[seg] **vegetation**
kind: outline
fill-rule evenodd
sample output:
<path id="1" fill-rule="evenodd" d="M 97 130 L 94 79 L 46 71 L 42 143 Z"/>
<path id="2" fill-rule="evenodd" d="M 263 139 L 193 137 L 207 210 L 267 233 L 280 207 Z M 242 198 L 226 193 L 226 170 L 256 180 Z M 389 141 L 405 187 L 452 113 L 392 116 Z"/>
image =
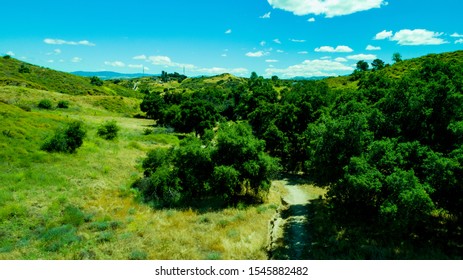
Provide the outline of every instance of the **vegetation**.
<path id="1" fill-rule="evenodd" d="M 116 121 L 112 120 L 113 121 L 108 121 L 99 126 L 97 132 L 98 136 L 99 136 L 107 140 L 112 140 L 116 138 L 120 129 Z"/>
<path id="2" fill-rule="evenodd" d="M 303 174 L 304 182 L 325 188 L 326 195 L 310 202 L 310 249 L 305 256 L 318 259 L 462 259 L 462 229 L 463 125 L 463 51 L 405 60 L 395 53 L 394 65 L 387 65 L 379 59 L 370 64 L 360 61 L 353 75 L 316 81 L 291 81 L 277 78 L 265 79 L 254 72 L 248 80 L 226 74 L 210 78 L 188 78 L 163 75 L 165 79 L 148 77 L 134 80 L 104 81 L 101 86 L 92 85 L 89 78 L 80 78 L 26 64 L 31 73 L 18 73 L 21 62 L 12 58 L 0 60 L 0 180 L 5 187 L 0 193 L 0 259 L 266 259 L 267 224 L 280 203 L 280 189 L 270 181 L 280 172 Z M 65 110 L 39 110 L 37 104 L 46 98 L 52 105 L 64 100 L 73 105 Z M 103 141 L 112 137 L 117 135 L 117 141 Z"/>
<path id="3" fill-rule="evenodd" d="M 71 123 L 64 129 L 60 129 L 55 132 L 54 136 L 47 141 L 43 144 L 42 149 L 49 152 L 60 152 L 73 153 L 83 144 L 83 140 L 86 134 L 86 132 L 83 127 L 83 123 L 75 121 Z"/>
<path id="4" fill-rule="evenodd" d="M 38 107 L 42 109 L 52 109 L 53 105 L 51 100 L 47 99 L 43 99 L 38 103 Z"/>

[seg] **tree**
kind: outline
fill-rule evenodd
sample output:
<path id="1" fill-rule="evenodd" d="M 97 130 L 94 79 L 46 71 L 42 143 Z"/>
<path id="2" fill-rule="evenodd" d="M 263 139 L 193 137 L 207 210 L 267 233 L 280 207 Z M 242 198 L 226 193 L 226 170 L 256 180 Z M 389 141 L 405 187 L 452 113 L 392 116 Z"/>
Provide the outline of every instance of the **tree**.
<path id="1" fill-rule="evenodd" d="M 385 62 L 380 59 L 375 59 L 371 64 L 373 70 L 375 71 L 383 69 L 385 66 Z"/>
<path id="2" fill-rule="evenodd" d="M 166 105 L 164 100 L 162 96 L 158 93 L 150 93 L 148 92 L 143 98 L 143 100 L 140 106 L 141 111 L 145 112 L 148 118 L 155 119 L 153 120 L 158 120 L 163 118 L 164 112 L 162 112 L 166 109 Z"/>
<path id="3" fill-rule="evenodd" d="M 116 138 L 120 128 L 115 120 L 111 120 L 113 121 L 108 121 L 99 126 L 97 132 L 98 136 L 99 136 L 107 140 L 112 140 Z"/>
<path id="4" fill-rule="evenodd" d="M 71 123 L 64 129 L 60 129 L 55 132 L 54 136 L 47 141 L 42 145 L 42 150 L 50 152 L 60 152 L 73 153 L 83 144 L 83 140 L 86 134 L 86 132 L 83 126 L 82 122 L 75 121 Z"/>
<path id="5" fill-rule="evenodd" d="M 395 63 L 397 63 L 402 61 L 402 57 L 400 53 L 397 52 L 393 54 L 392 59 Z"/>
<path id="6" fill-rule="evenodd" d="M 361 72 L 368 71 L 369 67 L 369 64 L 363 60 L 361 60 L 357 62 L 356 66 L 356 70 L 359 71 L 363 71 Z"/>

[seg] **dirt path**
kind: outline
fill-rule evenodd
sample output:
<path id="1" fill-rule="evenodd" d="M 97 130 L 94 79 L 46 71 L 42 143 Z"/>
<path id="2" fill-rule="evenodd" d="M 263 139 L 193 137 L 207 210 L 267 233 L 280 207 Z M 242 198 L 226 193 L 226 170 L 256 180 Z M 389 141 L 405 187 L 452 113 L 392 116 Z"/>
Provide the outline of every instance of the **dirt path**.
<path id="1" fill-rule="evenodd" d="M 286 180 L 274 181 L 274 184 L 279 184 L 286 193 L 281 198 L 283 207 L 279 208 L 273 220 L 270 222 L 269 237 L 270 241 L 268 249 L 270 259 L 296 260 L 301 259 L 306 259 L 310 257 L 310 225 L 308 224 L 307 217 L 309 213 L 309 207 L 310 199 L 314 199 L 319 195 L 319 191 L 314 191 L 314 186 L 298 184 L 297 180 L 285 179 Z"/>

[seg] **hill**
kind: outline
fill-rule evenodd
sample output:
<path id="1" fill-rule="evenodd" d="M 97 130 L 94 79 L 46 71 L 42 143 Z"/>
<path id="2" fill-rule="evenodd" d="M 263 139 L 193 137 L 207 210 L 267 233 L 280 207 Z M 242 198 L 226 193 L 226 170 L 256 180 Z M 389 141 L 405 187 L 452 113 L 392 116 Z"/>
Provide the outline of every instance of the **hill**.
<path id="1" fill-rule="evenodd" d="M 7 56 L 2 57 L 4 58 L 0 58 L 0 86 L 18 86 L 42 90 L 46 90 L 51 91 L 74 95 L 112 95 L 130 97 L 139 97 L 140 95 L 131 89 L 116 84 L 111 82 L 105 82 L 100 86 L 92 84 L 90 78 L 81 77 L 67 73 L 33 65 Z"/>

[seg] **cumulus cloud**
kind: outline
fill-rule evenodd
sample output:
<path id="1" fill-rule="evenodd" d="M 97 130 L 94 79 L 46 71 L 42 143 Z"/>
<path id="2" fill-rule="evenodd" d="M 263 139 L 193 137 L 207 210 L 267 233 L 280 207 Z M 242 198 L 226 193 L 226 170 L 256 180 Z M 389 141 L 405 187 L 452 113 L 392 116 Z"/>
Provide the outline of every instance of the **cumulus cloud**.
<path id="1" fill-rule="evenodd" d="M 266 41 L 261 41 L 260 44 L 262 47 L 266 45 Z"/>
<path id="2" fill-rule="evenodd" d="M 463 38 L 463 35 L 460 34 L 455 32 L 456 33 L 454 33 L 451 35 L 449 36 L 456 38 Z"/>
<path id="3" fill-rule="evenodd" d="M 262 16 L 259 17 L 262 19 L 269 19 L 271 16 L 271 12 L 269 12 L 267 13 Z"/>
<path id="4" fill-rule="evenodd" d="M 395 34 L 391 39 L 393 41 L 397 41 L 399 45 L 439 45 L 447 43 L 443 38 L 438 38 L 444 34 L 423 29 L 415 29 L 413 30 L 405 29 L 397 32 Z"/>
<path id="5" fill-rule="evenodd" d="M 366 47 L 366 50 L 370 51 L 374 51 L 381 50 L 381 47 L 369 45 Z"/>
<path id="6" fill-rule="evenodd" d="M 245 54 L 246 56 L 251 57 L 261 57 L 267 55 L 268 53 L 262 51 L 258 51 L 256 52 L 249 52 Z"/>
<path id="7" fill-rule="evenodd" d="M 335 76 L 353 71 L 354 68 L 345 65 L 339 62 L 330 60 L 306 60 L 299 64 L 291 66 L 287 68 L 283 69 L 272 68 L 266 69 L 266 75 L 270 76 L 275 75 L 281 75 L 288 78 L 299 76 L 311 77 L 312 76 Z"/>
<path id="8" fill-rule="evenodd" d="M 391 38 L 393 35 L 393 31 L 390 31 L 384 30 L 382 31 L 377 34 L 376 35 L 374 39 L 377 40 L 383 40 L 389 38 Z"/>
<path id="9" fill-rule="evenodd" d="M 82 61 L 82 58 L 78 57 L 73 57 L 71 60 L 71 62 L 76 63 L 78 63 Z"/>
<path id="10" fill-rule="evenodd" d="M 296 39 L 290 39 L 290 41 L 297 43 L 302 43 L 306 42 L 306 40 Z"/>
<path id="11" fill-rule="evenodd" d="M 368 54 L 357 54 L 359 55 L 355 55 L 347 56 L 347 59 L 354 60 L 373 60 L 377 59 L 377 57 L 376 55 Z"/>
<path id="12" fill-rule="evenodd" d="M 125 67 L 125 63 L 124 63 L 120 61 L 112 61 L 114 62 L 109 61 L 105 61 L 104 64 L 109 66 L 116 67 Z"/>
<path id="13" fill-rule="evenodd" d="M 95 46 L 95 44 L 88 41 L 89 40 L 73 41 L 68 41 L 60 39 L 54 39 L 46 38 L 48 39 L 44 39 L 44 43 L 54 45 L 78 45 L 91 46 Z"/>
<path id="14" fill-rule="evenodd" d="M 9 51 L 5 54 L 11 56 L 15 56 L 15 53 L 13 51 Z"/>
<path id="15" fill-rule="evenodd" d="M 231 31 L 233 30 L 229 29 L 225 31 L 225 34 L 230 34 L 233 32 Z"/>
<path id="16" fill-rule="evenodd" d="M 455 43 L 456 44 L 463 44 L 463 39 L 458 39 L 460 40 L 456 40 Z"/>
<path id="17" fill-rule="evenodd" d="M 339 57 L 335 59 L 335 61 L 340 62 L 347 62 L 348 60 L 347 59 L 342 57 Z"/>
<path id="18" fill-rule="evenodd" d="M 311 17 L 313 18 L 309 18 L 308 21 L 309 22 L 315 22 L 316 21 L 315 18 Z"/>
<path id="19" fill-rule="evenodd" d="M 329 18 L 337 16 L 347 15 L 362 11 L 369 10 L 375 8 L 379 8 L 383 5 L 387 5 L 387 2 L 383 0 L 342 0 L 344 1 L 336 0 L 267 0 L 270 5 L 274 8 L 276 8 L 291 12 L 296 15 L 301 16 L 310 14 L 319 15 L 324 15 Z"/>
<path id="20" fill-rule="evenodd" d="M 394 35 L 392 31 L 382 31 L 376 35 L 375 39 L 379 40 L 388 39 L 391 41 L 396 41 L 400 45 L 412 46 L 425 45 L 439 45 L 449 43 L 442 38 L 439 38 L 444 34 L 438 32 L 430 31 L 423 29 L 416 29 L 412 30 L 408 29 L 404 29 L 395 33 Z"/>
<path id="21" fill-rule="evenodd" d="M 281 44 L 281 41 L 277 38 L 278 39 L 275 39 L 272 41 L 278 44 Z"/>
<path id="22" fill-rule="evenodd" d="M 317 49 L 316 47 L 315 52 L 324 52 L 335 53 L 339 53 L 343 52 L 345 53 L 350 52 L 354 52 L 352 51 L 354 50 L 347 46 L 337 46 L 336 48 L 329 46 L 323 46 L 318 48 Z"/>

